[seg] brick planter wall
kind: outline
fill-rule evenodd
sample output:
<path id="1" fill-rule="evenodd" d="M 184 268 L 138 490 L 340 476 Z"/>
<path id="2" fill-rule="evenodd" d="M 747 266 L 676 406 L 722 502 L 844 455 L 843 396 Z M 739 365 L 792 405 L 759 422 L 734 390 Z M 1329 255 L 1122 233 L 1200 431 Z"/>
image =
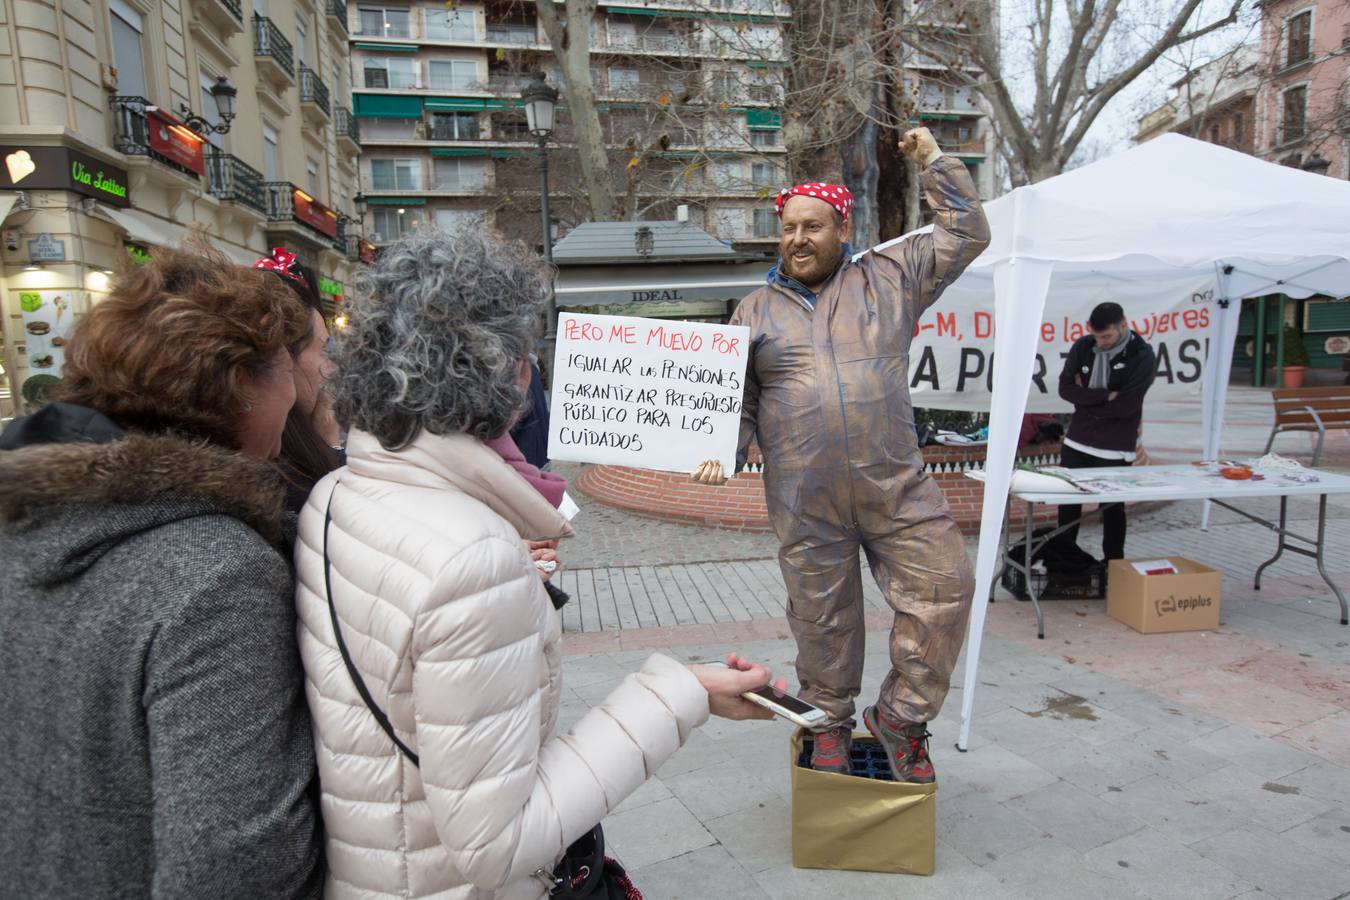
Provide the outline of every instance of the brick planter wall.
<path id="1" fill-rule="evenodd" d="M 761 477 L 762 463 L 756 448 L 752 448 L 748 468 L 720 488 L 693 484 L 687 475 L 599 465 L 586 466 L 574 482 L 579 491 L 605 505 L 660 519 L 741 531 L 770 531 Z M 984 485 L 965 476 L 967 470 L 984 466 L 985 447 L 924 447 L 925 470 L 939 483 L 962 531 L 971 534 L 978 532 Z M 1018 460 L 1036 464 L 1058 464 L 1059 444 L 1025 446 L 1018 452 Z M 1036 524 L 1050 524 L 1056 519 L 1055 507 L 1040 507 Z M 1013 523 L 1021 526 L 1025 521 L 1025 505 L 1014 504 Z"/>

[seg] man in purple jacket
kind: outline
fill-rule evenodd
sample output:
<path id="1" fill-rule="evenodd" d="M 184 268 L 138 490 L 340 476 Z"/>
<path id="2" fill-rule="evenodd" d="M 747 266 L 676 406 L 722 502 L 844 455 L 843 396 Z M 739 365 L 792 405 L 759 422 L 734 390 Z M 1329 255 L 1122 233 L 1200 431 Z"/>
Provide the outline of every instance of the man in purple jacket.
<path id="1" fill-rule="evenodd" d="M 1059 380 L 1059 396 L 1075 406 L 1062 450 L 1061 465 L 1073 469 L 1132 465 L 1135 458 L 1144 397 L 1154 379 L 1156 364 L 1155 352 L 1143 338 L 1131 331 L 1121 305 L 1109 301 L 1094 308 L 1089 318 L 1090 333 L 1072 345 Z M 1104 559 L 1123 559 L 1127 520 L 1123 504 L 1108 504 L 1102 509 Z M 1067 542 L 1076 542 L 1081 506 L 1059 506 L 1059 525 L 1073 524 L 1061 536 Z"/>

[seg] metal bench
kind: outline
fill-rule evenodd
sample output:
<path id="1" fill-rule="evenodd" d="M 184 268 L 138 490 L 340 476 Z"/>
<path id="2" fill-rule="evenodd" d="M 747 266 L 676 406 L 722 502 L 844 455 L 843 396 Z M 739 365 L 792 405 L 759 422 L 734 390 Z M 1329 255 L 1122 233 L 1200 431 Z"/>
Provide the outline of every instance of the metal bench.
<path id="1" fill-rule="evenodd" d="M 1313 467 L 1319 464 L 1327 429 L 1350 429 L 1350 386 L 1280 389 L 1273 391 L 1275 422 L 1265 449 L 1269 453 L 1278 434 L 1284 431 L 1316 431 L 1318 437 L 1312 460 Z"/>

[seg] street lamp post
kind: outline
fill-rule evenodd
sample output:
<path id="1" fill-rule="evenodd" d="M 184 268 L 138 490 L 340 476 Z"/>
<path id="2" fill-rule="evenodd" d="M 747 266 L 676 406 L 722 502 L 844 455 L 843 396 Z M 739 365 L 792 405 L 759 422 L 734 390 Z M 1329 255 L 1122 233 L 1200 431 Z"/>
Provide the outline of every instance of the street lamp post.
<path id="1" fill-rule="evenodd" d="M 237 89 L 231 85 L 226 77 L 220 76 L 209 91 L 217 108 L 218 124 L 213 124 L 203 117 L 198 115 L 185 103 L 180 104 L 180 111 L 184 117 L 184 124 L 190 129 L 204 136 L 227 133 L 235 116 Z"/>
<path id="2" fill-rule="evenodd" d="M 546 82 L 544 73 L 540 70 L 520 93 L 525 107 L 528 131 L 537 139 L 540 152 L 542 241 L 545 258 L 551 265 L 553 261 L 551 223 L 549 204 L 549 182 L 547 158 L 547 142 L 554 129 L 554 117 L 559 90 Z M 557 311 L 556 300 L 551 297 L 546 305 L 546 323 L 544 339 L 544 350 L 552 350 L 557 329 Z M 546 358 L 551 359 L 551 354 L 546 354 Z"/>
<path id="3" fill-rule="evenodd" d="M 559 90 L 547 83 L 543 72 L 537 72 L 520 94 L 525 107 L 528 131 L 538 140 L 540 152 L 542 240 L 546 260 L 552 261 L 549 203 L 549 186 L 547 156 L 547 142 L 554 129 L 554 116 Z"/>

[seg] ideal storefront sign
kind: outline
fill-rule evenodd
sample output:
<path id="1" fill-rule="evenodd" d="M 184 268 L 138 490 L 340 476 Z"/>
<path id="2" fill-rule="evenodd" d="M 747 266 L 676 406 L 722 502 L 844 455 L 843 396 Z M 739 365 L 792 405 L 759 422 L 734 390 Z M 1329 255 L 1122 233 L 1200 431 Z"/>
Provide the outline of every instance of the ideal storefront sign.
<path id="1" fill-rule="evenodd" d="M 69 190 L 124 208 L 130 206 L 127 171 L 69 147 L 36 146 L 32 147 L 5 146 L 0 148 L 3 164 L 0 168 L 0 190 Z"/>

